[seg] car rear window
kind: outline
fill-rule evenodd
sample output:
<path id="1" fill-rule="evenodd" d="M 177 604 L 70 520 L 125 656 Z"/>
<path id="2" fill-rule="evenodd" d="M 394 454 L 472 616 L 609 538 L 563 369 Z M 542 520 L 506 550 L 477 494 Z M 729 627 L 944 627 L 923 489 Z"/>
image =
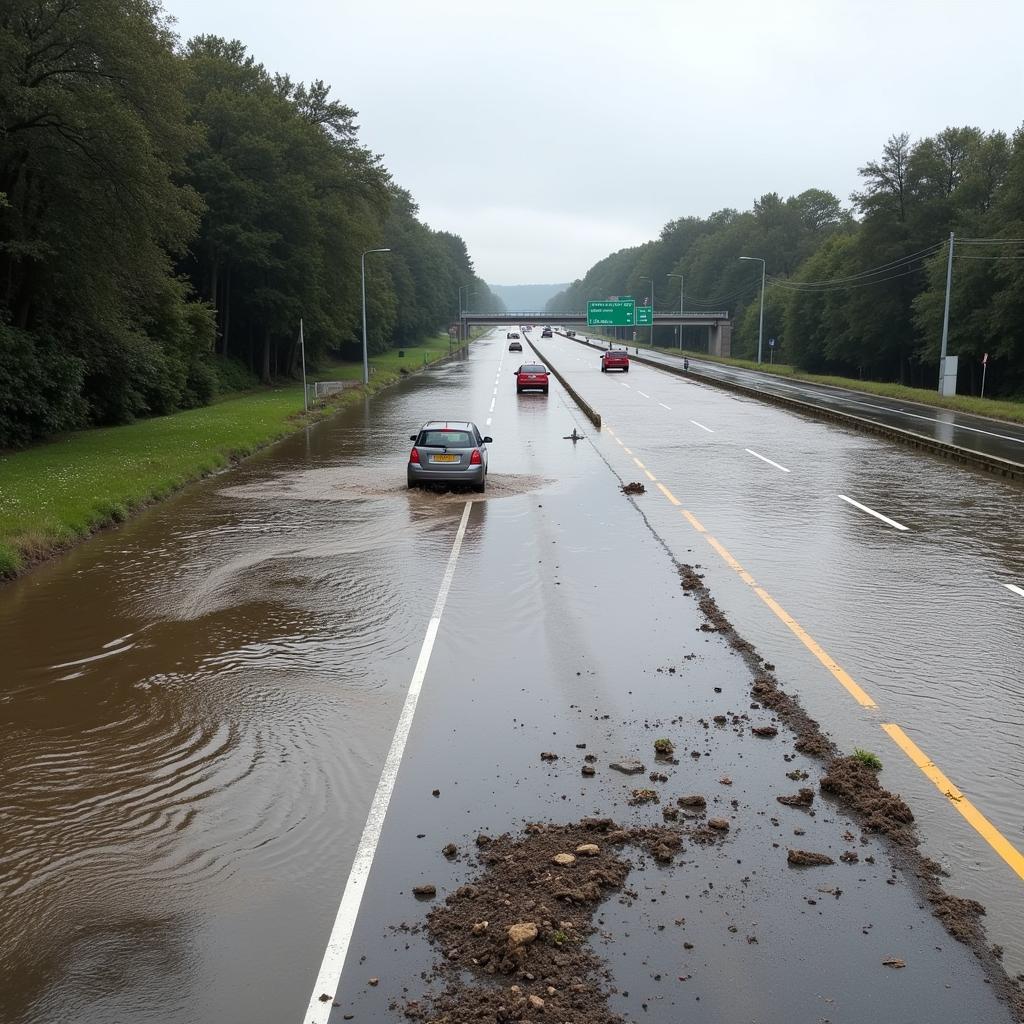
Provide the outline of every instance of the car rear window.
<path id="1" fill-rule="evenodd" d="M 421 432 L 418 445 L 425 447 L 472 448 L 477 446 L 475 437 L 467 431 L 450 429 L 448 430 L 429 430 Z"/>
<path id="2" fill-rule="evenodd" d="M 606 358 L 628 358 L 627 353 L 623 351 L 613 351 L 606 353 Z"/>
<path id="3" fill-rule="evenodd" d="M 538 364 L 524 364 L 520 369 L 520 373 L 548 373 L 545 366 Z"/>

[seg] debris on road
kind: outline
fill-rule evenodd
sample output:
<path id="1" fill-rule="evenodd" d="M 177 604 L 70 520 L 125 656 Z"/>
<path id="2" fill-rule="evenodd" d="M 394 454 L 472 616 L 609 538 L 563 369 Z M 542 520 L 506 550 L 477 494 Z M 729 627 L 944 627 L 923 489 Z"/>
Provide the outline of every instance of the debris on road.
<path id="1" fill-rule="evenodd" d="M 833 858 L 825 854 L 797 849 L 788 849 L 787 862 L 792 866 L 801 867 L 833 865 L 835 862 Z"/>
<path id="2" fill-rule="evenodd" d="M 634 481 L 621 486 L 622 493 L 629 495 L 637 495 L 646 493 L 645 485 L 640 482 Z"/>
<path id="3" fill-rule="evenodd" d="M 422 884 L 414 887 L 412 891 L 417 898 L 426 899 L 433 899 L 436 895 L 436 886 L 432 884 Z"/>
<path id="4" fill-rule="evenodd" d="M 645 765 L 637 759 L 622 759 L 611 763 L 609 767 L 624 774 L 630 775 L 642 773 L 646 771 Z"/>
<path id="5" fill-rule="evenodd" d="M 618 1024 L 622 1019 L 609 1008 L 605 966 L 586 940 L 596 932 L 592 917 L 608 894 L 622 890 L 631 867 L 622 850 L 609 847 L 614 842 L 639 848 L 660 861 L 681 847 L 680 834 L 663 826 L 623 829 L 610 819 L 589 819 L 566 825 L 532 825 L 524 835 L 497 837 L 479 856 L 483 868 L 480 875 L 451 894 L 427 916 L 428 937 L 443 953 L 433 978 L 444 986 L 437 994 L 400 1007 L 411 1019 L 444 1020 L 449 1024 L 468 1024 L 482 1020 L 569 1020 L 593 1024 Z M 598 848 L 562 871 L 552 872 L 551 859 L 568 849 L 592 848 Z M 490 927 L 475 928 L 485 919 Z"/>

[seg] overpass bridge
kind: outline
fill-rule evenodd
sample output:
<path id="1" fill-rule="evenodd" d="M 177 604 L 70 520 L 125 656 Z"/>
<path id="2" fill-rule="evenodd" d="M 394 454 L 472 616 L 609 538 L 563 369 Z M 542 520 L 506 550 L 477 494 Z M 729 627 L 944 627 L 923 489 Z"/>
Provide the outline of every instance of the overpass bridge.
<path id="1" fill-rule="evenodd" d="M 521 311 L 493 313 L 464 311 L 460 318 L 463 338 L 471 326 L 518 326 L 525 323 L 567 327 L 587 327 L 587 311 L 573 312 Z M 709 329 L 708 350 L 710 355 L 728 356 L 731 352 L 732 321 L 727 311 L 695 312 L 654 312 L 654 326 L 704 326 Z M 650 330 L 649 326 L 644 325 L 639 328 L 615 328 L 618 331 Z"/>

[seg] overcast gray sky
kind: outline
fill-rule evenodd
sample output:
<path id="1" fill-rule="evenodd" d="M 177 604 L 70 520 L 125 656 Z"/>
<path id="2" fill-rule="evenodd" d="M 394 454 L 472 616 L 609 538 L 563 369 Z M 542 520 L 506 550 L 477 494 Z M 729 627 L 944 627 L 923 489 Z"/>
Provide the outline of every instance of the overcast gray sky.
<path id="1" fill-rule="evenodd" d="M 759 0 L 634 0 L 436 0 L 432 3 L 407 0 L 164 0 L 183 37 L 207 32 L 241 39 L 264 65 L 300 80 L 325 78 L 339 98 L 359 111 L 363 144 L 380 154 L 397 181 L 412 192 L 427 223 L 464 236 L 480 276 L 495 284 L 569 281 L 609 252 L 654 237 L 668 219 L 727 207 L 748 208 L 761 193 L 795 194 L 811 186 L 829 189 L 845 200 L 858 183 L 856 168 L 877 155 L 890 133 L 907 130 L 916 138 L 955 123 L 1012 131 L 1024 121 L 1020 44 L 1024 36 L 1024 3 L 1019 0 L 857 0 Z"/>

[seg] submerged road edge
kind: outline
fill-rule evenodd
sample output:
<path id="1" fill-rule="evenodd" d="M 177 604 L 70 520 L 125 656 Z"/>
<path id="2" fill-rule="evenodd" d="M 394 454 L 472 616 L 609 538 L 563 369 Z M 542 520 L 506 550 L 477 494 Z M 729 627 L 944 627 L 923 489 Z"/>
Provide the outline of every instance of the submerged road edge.
<path id="1" fill-rule="evenodd" d="M 327 1024 L 334 1003 L 362 899 L 402 760 L 425 677 L 454 575 L 472 507 L 472 502 L 466 502 L 403 706 L 359 842 L 314 987 L 303 1020 L 304 1024 Z"/>

